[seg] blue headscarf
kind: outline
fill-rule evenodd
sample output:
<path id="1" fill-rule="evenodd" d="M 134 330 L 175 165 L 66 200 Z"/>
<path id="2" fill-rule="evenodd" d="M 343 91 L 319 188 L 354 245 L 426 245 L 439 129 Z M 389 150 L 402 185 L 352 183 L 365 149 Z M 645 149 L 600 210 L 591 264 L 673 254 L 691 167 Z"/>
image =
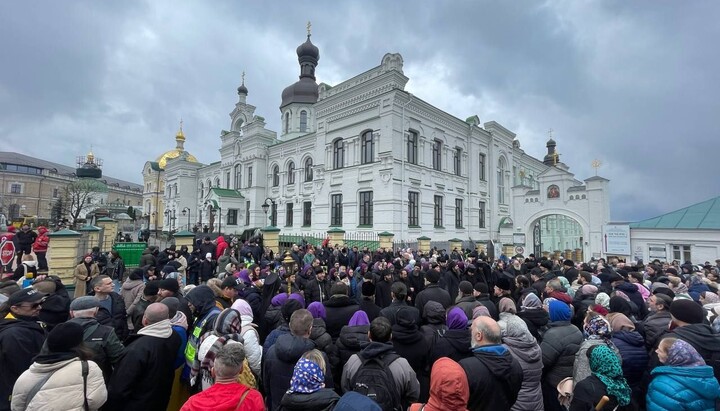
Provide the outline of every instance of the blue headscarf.
<path id="1" fill-rule="evenodd" d="M 570 321 L 571 317 L 571 311 L 569 306 L 565 303 L 561 301 L 553 299 L 553 300 L 549 302 L 548 307 L 549 317 L 551 322 L 562 321 Z"/>
<path id="2" fill-rule="evenodd" d="M 292 378 L 290 384 L 290 388 L 288 392 L 305 393 L 312 393 L 318 391 L 324 387 L 324 373 L 320 367 L 314 362 L 305 358 L 300 358 L 295 366 Z"/>

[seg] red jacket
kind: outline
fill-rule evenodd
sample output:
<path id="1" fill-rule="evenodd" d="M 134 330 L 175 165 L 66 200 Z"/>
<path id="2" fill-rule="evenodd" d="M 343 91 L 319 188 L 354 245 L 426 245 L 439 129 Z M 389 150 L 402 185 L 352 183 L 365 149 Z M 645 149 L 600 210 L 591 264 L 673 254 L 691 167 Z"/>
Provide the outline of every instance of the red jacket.
<path id="1" fill-rule="evenodd" d="M 35 240 L 32 246 L 32 250 L 35 252 L 47 252 L 50 240 L 47 234 L 48 230 L 44 227 L 40 226 L 37 231 L 38 231 L 38 235 Z"/>
<path id="2" fill-rule="evenodd" d="M 222 256 L 224 252 L 228 247 L 228 245 L 223 236 L 219 236 L 217 239 L 216 255 L 215 258 L 217 260 Z"/>
<path id="3" fill-rule="evenodd" d="M 180 411 L 265 411 L 265 406 L 261 395 L 257 390 L 251 389 L 239 383 L 233 383 L 231 384 L 215 384 L 206 390 L 192 396 L 188 400 L 182 407 Z M 236 408 L 245 390 L 249 390 L 240 408 Z"/>

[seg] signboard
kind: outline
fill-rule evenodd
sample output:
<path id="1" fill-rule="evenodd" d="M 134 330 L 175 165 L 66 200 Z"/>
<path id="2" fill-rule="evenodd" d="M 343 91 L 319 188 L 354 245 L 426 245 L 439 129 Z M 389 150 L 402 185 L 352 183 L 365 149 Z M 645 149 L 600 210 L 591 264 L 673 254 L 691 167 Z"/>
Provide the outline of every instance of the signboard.
<path id="1" fill-rule="evenodd" d="M 518 255 L 523 255 L 525 251 L 524 247 L 522 246 L 516 246 L 514 250 L 517 256 Z"/>
<path id="2" fill-rule="evenodd" d="M 603 235 L 602 239 L 603 243 L 603 250 L 606 255 L 616 255 L 631 256 L 630 236 L 630 229 L 629 225 L 605 225 L 603 228 Z"/>
<path id="3" fill-rule="evenodd" d="M 10 265 L 15 255 L 15 247 L 12 241 L 3 241 L 0 247 L 0 262 L 4 265 Z"/>
<path id="4" fill-rule="evenodd" d="M 524 246 L 526 243 L 526 237 L 524 233 L 513 233 L 513 244 L 517 246 Z"/>

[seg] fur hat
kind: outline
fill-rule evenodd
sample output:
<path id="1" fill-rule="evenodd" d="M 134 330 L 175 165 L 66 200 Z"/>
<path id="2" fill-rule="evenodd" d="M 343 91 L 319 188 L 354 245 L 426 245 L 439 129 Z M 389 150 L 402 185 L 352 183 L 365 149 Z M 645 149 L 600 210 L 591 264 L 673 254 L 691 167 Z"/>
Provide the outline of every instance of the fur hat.
<path id="1" fill-rule="evenodd" d="M 496 282 L 496 286 L 502 290 L 508 291 L 511 290 L 511 283 L 509 279 L 504 277 L 500 277 Z"/>
<path id="2" fill-rule="evenodd" d="M 686 299 L 677 300 L 672 303 L 670 309 L 671 315 L 678 320 L 690 324 L 702 324 L 705 315 L 703 307 L 694 301 Z"/>

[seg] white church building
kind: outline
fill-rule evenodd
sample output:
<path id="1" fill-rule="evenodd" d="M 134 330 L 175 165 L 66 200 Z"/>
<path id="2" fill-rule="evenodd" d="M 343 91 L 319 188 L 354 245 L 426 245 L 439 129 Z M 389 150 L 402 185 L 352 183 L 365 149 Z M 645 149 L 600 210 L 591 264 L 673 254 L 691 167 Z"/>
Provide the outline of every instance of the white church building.
<path id="1" fill-rule="evenodd" d="M 321 54 L 309 37 L 297 49 L 301 78 L 282 91 L 280 107 L 282 126 L 279 133 L 267 128 L 265 121 L 248 102 L 248 90 L 244 83 L 237 89 L 238 101 L 230 114 L 229 130 L 220 131 L 219 161 L 203 165 L 183 149 L 185 135 L 178 133 L 178 147 L 144 166 L 145 189 L 144 203 L 150 229 L 171 231 L 195 225 L 215 232 L 238 233 L 270 225 L 278 227 L 283 235 L 323 233 L 335 228 L 350 232 L 393 232 L 396 241 L 412 242 L 424 236 L 440 242 L 452 239 L 515 245 L 527 255 L 531 252 L 581 250 L 586 257 L 599 256 L 602 226 L 609 221 L 608 180 L 598 177 L 578 181 L 559 157 L 553 139 L 547 142 L 548 154 L 541 160 L 524 153 L 515 134 L 494 121 L 482 123 L 477 115 L 459 118 L 404 90 L 409 78 L 404 75 L 402 55 L 385 53 L 379 65 L 336 85 L 316 84 L 315 71 Z"/>

